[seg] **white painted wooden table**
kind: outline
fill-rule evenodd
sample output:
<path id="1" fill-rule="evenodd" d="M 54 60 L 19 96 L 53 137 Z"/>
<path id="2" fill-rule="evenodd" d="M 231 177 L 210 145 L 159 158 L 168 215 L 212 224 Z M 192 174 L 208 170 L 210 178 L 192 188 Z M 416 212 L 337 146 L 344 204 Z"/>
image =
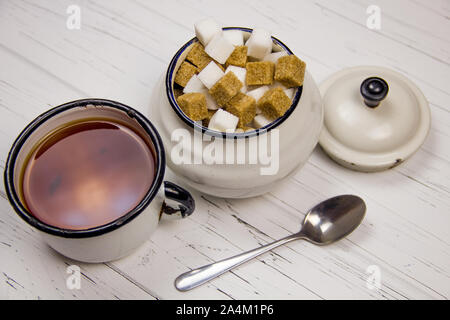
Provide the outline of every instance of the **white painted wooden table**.
<path id="1" fill-rule="evenodd" d="M 11 142 L 27 123 L 50 107 L 78 98 L 97 97 L 117 100 L 143 111 L 147 110 L 153 88 L 175 51 L 193 35 L 193 23 L 206 16 L 215 16 L 222 25 L 262 26 L 289 45 L 297 55 L 307 61 L 309 70 L 319 83 L 332 73 L 348 66 L 372 64 L 393 68 L 413 80 L 423 91 L 430 103 L 433 126 L 424 145 L 409 161 L 390 171 L 373 174 L 356 173 L 343 168 L 330 161 L 318 147 L 304 168 L 282 186 L 261 197 L 244 200 L 228 200 L 209 197 L 193 192 L 197 202 L 197 212 L 185 221 L 161 224 L 154 236 L 132 255 L 119 261 L 105 264 L 80 264 L 82 275 L 80 291 L 66 288 L 66 267 L 75 262 L 61 256 L 46 246 L 35 232 L 14 213 L 6 199 L 3 183 L 0 190 L 0 298 L 53 299 L 245 299 L 329 299 L 333 298 L 384 299 L 450 299 L 450 0 L 387 1 L 366 0 L 269 1 L 166 1 L 0 0 L 0 165 L 3 169 Z M 317 247 L 305 242 L 295 242 L 274 251 L 188 293 L 177 292 L 172 284 L 175 276 L 189 269 L 236 254 L 284 236 L 297 230 L 306 211 L 320 200 L 343 193 L 354 193 L 367 200 L 368 212 L 362 226 L 345 240 L 328 247 Z M 381 30 L 375 31 L 366 28 L 366 8 L 373 3 L 382 9 Z M 81 30 L 66 29 L 67 6 L 77 4 L 81 10 Z M 368 289 L 369 266 L 378 266 L 381 277 L 381 288 Z"/>

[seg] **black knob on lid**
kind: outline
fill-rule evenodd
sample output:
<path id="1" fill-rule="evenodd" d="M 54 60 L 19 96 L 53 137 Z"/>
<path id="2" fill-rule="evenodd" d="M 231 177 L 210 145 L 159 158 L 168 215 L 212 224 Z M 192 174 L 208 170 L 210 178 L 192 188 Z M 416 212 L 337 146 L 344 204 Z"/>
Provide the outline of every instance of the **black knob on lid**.
<path id="1" fill-rule="evenodd" d="M 380 78 L 376 77 L 370 77 L 363 81 L 360 88 L 360 91 L 364 99 L 365 104 L 369 107 L 374 108 L 378 106 L 383 99 L 388 95 L 389 87 L 386 81 Z"/>

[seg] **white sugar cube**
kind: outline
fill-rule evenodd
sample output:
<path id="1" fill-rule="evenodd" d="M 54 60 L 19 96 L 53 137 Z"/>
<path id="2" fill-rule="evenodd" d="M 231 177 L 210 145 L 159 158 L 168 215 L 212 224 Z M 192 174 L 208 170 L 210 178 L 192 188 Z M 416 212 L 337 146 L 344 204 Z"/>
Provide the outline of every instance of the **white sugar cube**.
<path id="1" fill-rule="evenodd" d="M 206 53 L 215 60 L 221 64 L 224 64 L 228 58 L 234 50 L 234 46 L 221 34 L 216 34 L 210 41 L 205 48 Z"/>
<path id="2" fill-rule="evenodd" d="M 239 121 L 239 118 L 228 112 L 222 109 L 218 109 L 215 113 L 210 120 L 208 128 L 209 129 L 222 132 L 234 132 Z"/>
<path id="3" fill-rule="evenodd" d="M 263 29 L 254 29 L 250 37 L 246 43 L 248 50 L 247 55 L 254 58 L 258 59 L 262 59 L 271 52 L 272 48 L 272 41 L 271 36 L 269 32 Z"/>
<path id="4" fill-rule="evenodd" d="M 263 58 L 263 61 L 270 61 L 274 63 L 277 63 L 277 61 L 280 57 L 288 55 L 286 51 L 281 51 L 279 52 L 270 53 Z"/>
<path id="5" fill-rule="evenodd" d="M 284 89 L 284 91 L 288 97 L 292 100 L 294 96 L 295 90 L 295 88 L 286 88 L 288 89 Z"/>
<path id="6" fill-rule="evenodd" d="M 219 109 L 219 107 L 216 102 L 214 98 L 212 97 L 207 88 L 204 88 L 199 92 L 204 94 L 206 99 L 206 105 L 209 110 L 215 110 Z"/>
<path id="7" fill-rule="evenodd" d="M 253 123 L 256 128 L 260 128 L 266 126 L 272 122 L 272 121 L 261 114 L 254 116 L 254 118 Z"/>
<path id="8" fill-rule="evenodd" d="M 222 29 L 221 28 L 217 23 L 216 21 L 210 18 L 209 18 L 196 22 L 194 26 L 196 36 L 203 45 L 206 46 L 215 35 L 218 34 L 222 33 Z"/>
<path id="9" fill-rule="evenodd" d="M 241 88 L 241 92 L 244 93 L 248 92 L 247 91 L 246 80 L 246 68 L 237 67 L 237 66 L 229 65 L 225 71 L 225 74 L 229 72 L 233 72 L 236 77 L 243 83 L 243 87 Z"/>
<path id="10" fill-rule="evenodd" d="M 254 101 L 258 101 L 264 94 L 266 92 L 269 90 L 269 86 L 261 86 L 261 87 L 251 90 L 247 92 L 247 95 L 251 96 L 256 100 Z"/>
<path id="11" fill-rule="evenodd" d="M 223 33 L 224 37 L 232 44 L 235 46 L 242 46 L 244 43 L 243 32 L 240 30 L 225 30 Z"/>
<path id="12" fill-rule="evenodd" d="M 183 90 L 183 93 L 187 93 L 200 92 L 205 88 L 203 84 L 199 79 L 197 75 L 193 75 L 190 79 L 186 85 Z"/>
<path id="13" fill-rule="evenodd" d="M 214 61 L 211 61 L 198 75 L 198 77 L 203 84 L 209 89 L 219 80 L 224 76 L 224 73 Z"/>

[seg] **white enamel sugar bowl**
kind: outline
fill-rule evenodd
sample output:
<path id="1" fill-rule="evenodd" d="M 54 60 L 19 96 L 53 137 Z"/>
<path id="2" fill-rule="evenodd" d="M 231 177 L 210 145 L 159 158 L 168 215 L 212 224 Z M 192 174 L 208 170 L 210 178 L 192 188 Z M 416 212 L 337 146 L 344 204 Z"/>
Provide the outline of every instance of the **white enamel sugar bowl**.
<path id="1" fill-rule="evenodd" d="M 174 87 L 175 74 L 192 47 L 199 39 L 193 38 L 179 49 L 171 61 L 166 72 L 155 89 L 150 109 L 150 118 L 157 126 L 165 147 L 168 166 L 186 184 L 204 193 L 219 197 L 230 198 L 244 198 L 260 195 L 267 192 L 304 165 L 318 142 L 323 122 L 323 110 L 320 92 L 311 75 L 306 71 L 303 86 L 296 88 L 291 105 L 283 116 L 255 130 L 243 132 L 222 132 L 210 130 L 199 122 L 195 122 L 185 115 L 177 102 Z M 272 52 L 285 52 L 293 54 L 289 48 L 276 38 L 272 37 Z M 231 27 L 223 29 L 224 34 L 233 30 L 241 30 L 246 41 L 250 36 L 253 29 Z"/>

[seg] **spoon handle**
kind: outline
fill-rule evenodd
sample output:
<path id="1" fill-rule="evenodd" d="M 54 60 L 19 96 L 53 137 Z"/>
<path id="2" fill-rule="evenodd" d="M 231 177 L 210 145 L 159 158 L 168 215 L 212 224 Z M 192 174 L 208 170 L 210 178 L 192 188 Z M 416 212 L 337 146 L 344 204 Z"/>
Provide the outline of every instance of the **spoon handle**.
<path id="1" fill-rule="evenodd" d="M 258 256 L 279 246 L 294 240 L 300 239 L 299 235 L 294 234 L 258 248 L 248 251 L 226 259 L 207 265 L 201 267 L 182 274 L 176 278 L 175 283 L 176 288 L 181 291 L 187 291 L 207 282 L 212 279 Z"/>

